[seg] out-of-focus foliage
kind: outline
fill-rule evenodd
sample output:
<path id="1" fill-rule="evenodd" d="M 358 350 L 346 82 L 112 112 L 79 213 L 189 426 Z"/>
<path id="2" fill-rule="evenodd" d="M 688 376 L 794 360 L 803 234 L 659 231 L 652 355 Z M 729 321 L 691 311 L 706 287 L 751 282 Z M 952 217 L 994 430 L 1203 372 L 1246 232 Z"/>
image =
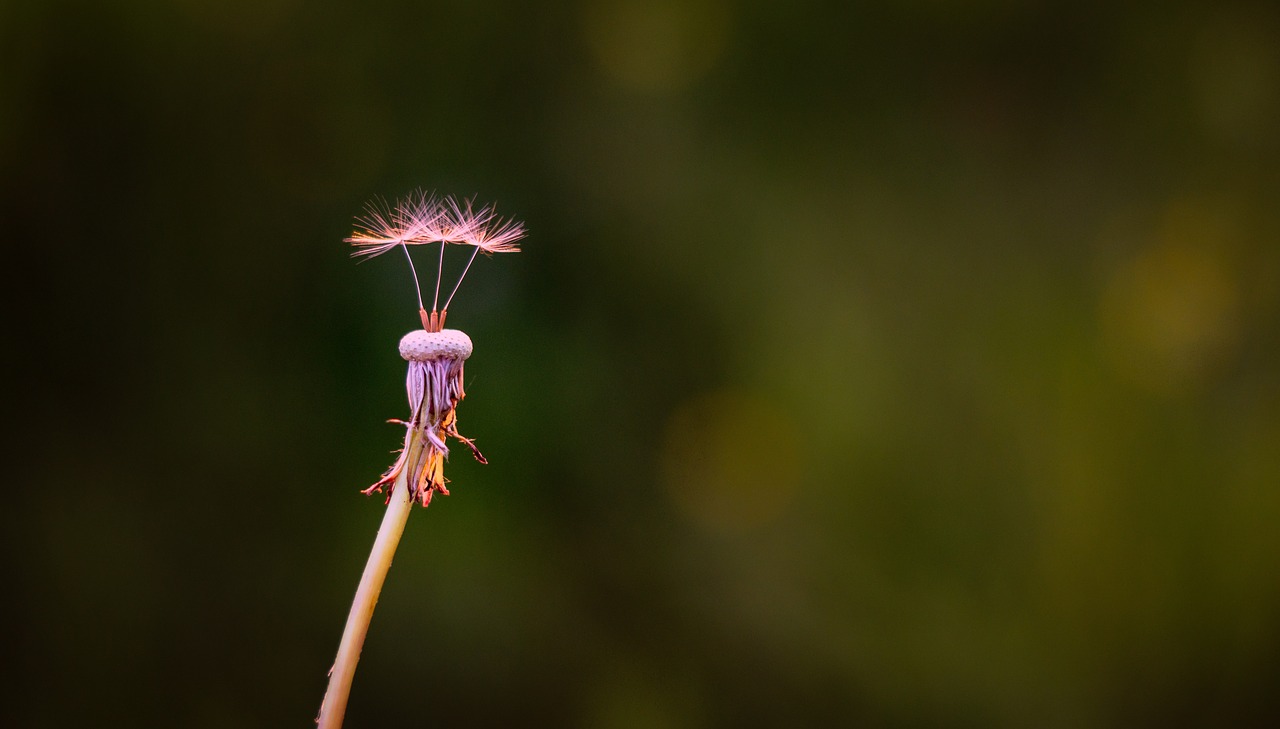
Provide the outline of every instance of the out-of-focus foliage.
<path id="1" fill-rule="evenodd" d="M 387 466 L 401 431 L 381 421 L 406 414 L 396 339 L 418 324 L 406 266 L 393 255 L 355 266 L 340 243 L 366 200 L 424 188 L 491 201 L 529 225 L 526 253 L 477 261 L 449 316 L 476 341 L 461 421 L 492 461 L 484 468 L 455 452 L 450 497 L 414 514 L 376 615 L 353 691 L 349 726 L 665 727 L 838 726 L 1231 726 L 1280 724 L 1280 13 L 1266 3 L 862 3 L 594 0 L 571 3 L 48 2 L 0 7 L 0 204 L 7 238 L 8 490 L 3 516 L 7 570 L 4 726 L 304 727 L 313 715 L 382 505 L 357 493 Z"/>

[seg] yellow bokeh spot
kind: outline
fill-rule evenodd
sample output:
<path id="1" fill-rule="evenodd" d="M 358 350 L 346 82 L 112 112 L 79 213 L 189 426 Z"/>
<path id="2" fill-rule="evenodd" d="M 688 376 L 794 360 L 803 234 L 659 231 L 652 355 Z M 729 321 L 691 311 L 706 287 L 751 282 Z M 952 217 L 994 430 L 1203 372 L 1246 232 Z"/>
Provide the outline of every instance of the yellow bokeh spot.
<path id="1" fill-rule="evenodd" d="M 592 0 L 583 10 L 583 28 L 589 50 L 604 73 L 620 85 L 645 92 L 665 92 L 681 89 L 705 75 L 722 55 L 729 27 L 729 8 L 723 0 Z"/>
<path id="2" fill-rule="evenodd" d="M 1190 55 L 1191 89 L 1200 119 L 1208 132 L 1219 139 L 1249 146 L 1264 144 L 1272 138 L 1271 130 L 1280 111 L 1280 96 L 1276 93 L 1280 80 L 1280 57 L 1274 39 L 1277 28 L 1274 20 L 1239 9 L 1221 11 L 1201 28 Z"/>
<path id="3" fill-rule="evenodd" d="M 179 0 L 178 4 L 187 12 L 193 21 L 211 31 L 248 38 L 257 37 L 276 30 L 295 16 L 301 4 L 299 0 Z"/>
<path id="4" fill-rule="evenodd" d="M 669 494 L 679 509 L 702 526 L 718 531 L 739 531 L 768 522 L 780 515 L 796 491 L 800 465 L 800 445 L 788 415 L 781 406 L 742 392 L 721 392 L 696 398 L 675 410 L 666 427 L 662 451 L 662 472 Z"/>
<path id="5" fill-rule="evenodd" d="M 1228 265 L 1227 254 L 1232 231 L 1228 218 L 1209 206 L 1185 203 L 1171 207 L 1157 241 L 1115 270 L 1103 297 L 1101 315 L 1109 355 L 1117 369 L 1133 380 L 1156 391 L 1171 392 L 1183 390 L 1204 378 L 1234 350 L 1239 334 L 1239 293 L 1236 278 Z"/>

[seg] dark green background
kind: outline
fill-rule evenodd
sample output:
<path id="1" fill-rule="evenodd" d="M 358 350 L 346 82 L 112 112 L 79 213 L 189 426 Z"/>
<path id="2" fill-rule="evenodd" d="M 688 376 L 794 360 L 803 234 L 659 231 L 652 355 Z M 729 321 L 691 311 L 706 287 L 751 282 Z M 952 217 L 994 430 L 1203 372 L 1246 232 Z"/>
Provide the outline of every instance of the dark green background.
<path id="1" fill-rule="evenodd" d="M 396 255 L 355 266 L 342 242 L 366 201 L 424 189 L 479 198 L 528 223 L 526 252 L 478 261 L 449 318 L 476 341 L 460 423 L 492 461 L 484 468 L 455 450 L 451 496 L 413 514 L 370 633 L 349 709 L 349 727 L 1238 726 L 1280 723 L 1280 19 L 1270 3 L 783 2 L 588 0 L 581 3 L 75 2 L 48 0 L 0 7 L 0 177 L 5 243 L 6 420 L 4 726 L 308 727 L 382 506 L 358 493 L 387 467 L 402 431 L 382 421 L 407 414 L 397 339 L 417 323 L 406 266 Z"/>

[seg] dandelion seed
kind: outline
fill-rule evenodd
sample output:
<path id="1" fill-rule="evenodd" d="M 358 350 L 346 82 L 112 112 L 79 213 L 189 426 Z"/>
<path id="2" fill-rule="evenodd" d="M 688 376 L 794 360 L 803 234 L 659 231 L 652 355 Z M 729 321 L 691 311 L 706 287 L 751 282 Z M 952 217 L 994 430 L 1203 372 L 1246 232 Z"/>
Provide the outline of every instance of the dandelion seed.
<path id="1" fill-rule="evenodd" d="M 444 204 L 432 194 L 416 193 L 401 201 L 393 208 L 383 201 L 378 201 L 368 204 L 366 214 L 357 218 L 357 231 L 344 241 L 358 247 L 352 255 L 368 257 L 378 256 L 402 245 L 427 243 L 431 241 L 430 235 L 446 212 Z"/>
<path id="2" fill-rule="evenodd" d="M 524 224 L 516 221 L 499 219 L 493 206 L 486 206 L 474 211 L 472 201 L 468 200 L 461 202 L 449 197 L 443 204 L 447 209 L 442 217 L 441 239 L 447 242 L 469 245 L 487 253 L 519 252 L 516 242 L 525 236 Z"/>

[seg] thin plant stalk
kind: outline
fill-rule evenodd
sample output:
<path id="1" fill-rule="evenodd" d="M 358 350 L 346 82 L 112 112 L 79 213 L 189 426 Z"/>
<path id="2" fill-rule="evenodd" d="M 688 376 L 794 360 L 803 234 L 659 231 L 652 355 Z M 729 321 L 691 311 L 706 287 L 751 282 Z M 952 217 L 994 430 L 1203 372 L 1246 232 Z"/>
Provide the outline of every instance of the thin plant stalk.
<path id="1" fill-rule="evenodd" d="M 360 581 L 342 637 L 327 689 L 317 721 L 318 729 L 340 729 L 343 721 L 352 682 L 372 615 L 413 504 L 408 487 L 409 469 L 403 469 L 395 480 L 385 514 Z M 411 429 L 407 445 L 410 463 L 419 457 L 422 445 L 415 431 Z"/>

